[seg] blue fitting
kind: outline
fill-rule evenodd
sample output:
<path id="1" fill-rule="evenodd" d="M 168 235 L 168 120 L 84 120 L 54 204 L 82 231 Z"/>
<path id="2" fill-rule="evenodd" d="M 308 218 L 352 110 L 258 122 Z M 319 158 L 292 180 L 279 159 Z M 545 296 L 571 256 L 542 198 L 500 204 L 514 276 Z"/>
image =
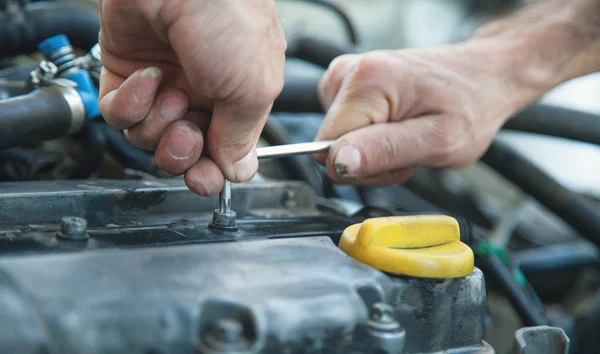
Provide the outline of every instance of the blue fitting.
<path id="1" fill-rule="evenodd" d="M 98 104 L 99 95 L 98 90 L 95 85 L 89 72 L 79 67 L 76 62 L 76 58 L 71 43 L 65 35 L 56 35 L 45 40 L 38 45 L 38 49 L 46 59 L 54 63 L 58 68 L 58 76 L 62 78 L 69 79 L 77 84 L 76 90 L 79 92 L 84 104 L 87 119 L 94 119 L 100 117 L 101 113 Z"/>

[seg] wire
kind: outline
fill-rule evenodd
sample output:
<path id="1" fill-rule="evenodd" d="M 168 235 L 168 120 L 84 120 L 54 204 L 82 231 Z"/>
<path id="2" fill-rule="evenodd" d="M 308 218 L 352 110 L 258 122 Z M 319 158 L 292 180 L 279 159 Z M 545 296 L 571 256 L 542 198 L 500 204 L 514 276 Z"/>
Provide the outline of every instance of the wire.
<path id="1" fill-rule="evenodd" d="M 348 37 L 351 43 L 355 45 L 359 44 L 357 32 L 355 27 L 349 16 L 341 6 L 332 2 L 328 0 L 296 0 L 308 3 L 323 7 L 328 9 L 334 13 L 340 18 L 342 22 Z"/>
<path id="2" fill-rule="evenodd" d="M 486 275 L 493 280 L 495 280 L 502 289 L 518 314 L 521 318 L 525 326 L 541 326 L 550 324 L 540 307 L 537 297 L 530 298 L 528 292 L 516 282 L 513 275 L 500 259 L 498 256 L 492 253 L 484 257 L 479 258 L 479 265 L 483 268 Z"/>

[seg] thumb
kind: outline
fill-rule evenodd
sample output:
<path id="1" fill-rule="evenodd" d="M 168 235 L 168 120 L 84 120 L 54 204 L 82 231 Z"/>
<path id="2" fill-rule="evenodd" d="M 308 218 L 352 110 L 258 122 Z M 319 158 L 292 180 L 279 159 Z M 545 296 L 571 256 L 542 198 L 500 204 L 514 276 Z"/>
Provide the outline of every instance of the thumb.
<path id="1" fill-rule="evenodd" d="M 252 109 L 226 104 L 216 104 L 208 131 L 207 143 L 210 156 L 224 174 L 225 178 L 233 182 L 245 182 L 251 179 L 256 173 L 258 169 L 258 161 L 256 151 L 256 144 L 268 117 L 269 109 Z"/>
<path id="2" fill-rule="evenodd" d="M 445 128 L 452 122 L 447 117 L 438 115 L 430 115 L 397 122 L 372 125 L 353 131 L 342 136 L 330 151 L 327 163 L 330 171 L 343 178 L 362 178 L 377 175 L 388 171 L 409 168 L 419 165 L 438 167 L 451 163 L 458 145 L 459 141 L 453 139 Z"/>

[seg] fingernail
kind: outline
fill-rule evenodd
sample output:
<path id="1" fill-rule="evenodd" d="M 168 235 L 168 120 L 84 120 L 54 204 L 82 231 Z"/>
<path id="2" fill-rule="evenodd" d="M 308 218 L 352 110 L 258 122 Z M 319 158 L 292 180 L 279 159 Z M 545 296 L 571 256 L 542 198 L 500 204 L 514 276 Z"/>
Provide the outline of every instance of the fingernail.
<path id="1" fill-rule="evenodd" d="M 162 74 L 159 68 L 154 67 L 150 67 L 143 70 L 140 74 L 137 82 L 134 87 L 133 92 L 136 99 L 141 102 L 144 103 L 151 101 L 154 97 L 158 88 L 157 79 L 161 77 Z"/>
<path id="2" fill-rule="evenodd" d="M 194 151 L 196 147 L 196 140 L 193 134 L 186 130 L 178 130 L 171 133 L 167 141 L 167 151 L 174 159 L 181 160 L 188 158 Z"/>
<path id="3" fill-rule="evenodd" d="M 234 171 L 235 177 L 238 182 L 248 181 L 255 175 L 258 168 L 258 161 L 255 148 L 251 148 L 253 149 L 244 157 L 238 161 L 234 165 Z"/>
<path id="4" fill-rule="evenodd" d="M 351 145 L 346 145 L 340 148 L 334 160 L 334 168 L 337 174 L 341 176 L 349 177 L 353 177 L 358 175 L 361 165 L 361 155 L 359 151 L 355 146 Z"/>
<path id="5" fill-rule="evenodd" d="M 195 191 L 201 196 L 208 196 L 207 190 L 203 183 L 199 180 L 195 180 L 193 183 L 194 188 L 195 186 Z"/>
<path id="6" fill-rule="evenodd" d="M 186 101 L 182 98 L 177 96 L 163 98 L 159 105 L 159 109 L 160 113 L 165 120 L 166 121 L 171 121 L 180 118 L 187 110 L 188 106 Z"/>

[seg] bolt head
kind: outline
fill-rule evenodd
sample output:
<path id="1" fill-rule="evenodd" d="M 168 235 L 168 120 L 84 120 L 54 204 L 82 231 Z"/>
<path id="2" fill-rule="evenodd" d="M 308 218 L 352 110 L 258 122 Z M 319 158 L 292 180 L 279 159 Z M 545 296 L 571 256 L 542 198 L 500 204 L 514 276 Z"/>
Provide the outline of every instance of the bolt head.
<path id="1" fill-rule="evenodd" d="M 395 321 L 393 317 L 393 309 L 388 304 L 382 303 L 375 303 L 371 309 L 370 315 L 370 319 L 377 322 L 384 323 L 390 323 Z"/>
<path id="2" fill-rule="evenodd" d="M 295 190 L 286 190 L 283 195 L 282 198 L 282 204 L 284 207 L 291 208 L 295 207 L 298 203 L 296 198 L 297 194 Z"/>
<path id="3" fill-rule="evenodd" d="M 242 338 L 243 334 L 243 329 L 242 325 L 238 321 L 231 319 L 222 319 L 217 322 L 215 332 L 215 337 L 220 341 L 227 343 L 233 343 L 238 341 Z"/>
<path id="4" fill-rule="evenodd" d="M 61 237 L 71 239 L 83 239 L 87 238 L 87 223 L 86 219 L 78 217 L 65 217 L 61 219 L 60 230 L 57 234 Z"/>

